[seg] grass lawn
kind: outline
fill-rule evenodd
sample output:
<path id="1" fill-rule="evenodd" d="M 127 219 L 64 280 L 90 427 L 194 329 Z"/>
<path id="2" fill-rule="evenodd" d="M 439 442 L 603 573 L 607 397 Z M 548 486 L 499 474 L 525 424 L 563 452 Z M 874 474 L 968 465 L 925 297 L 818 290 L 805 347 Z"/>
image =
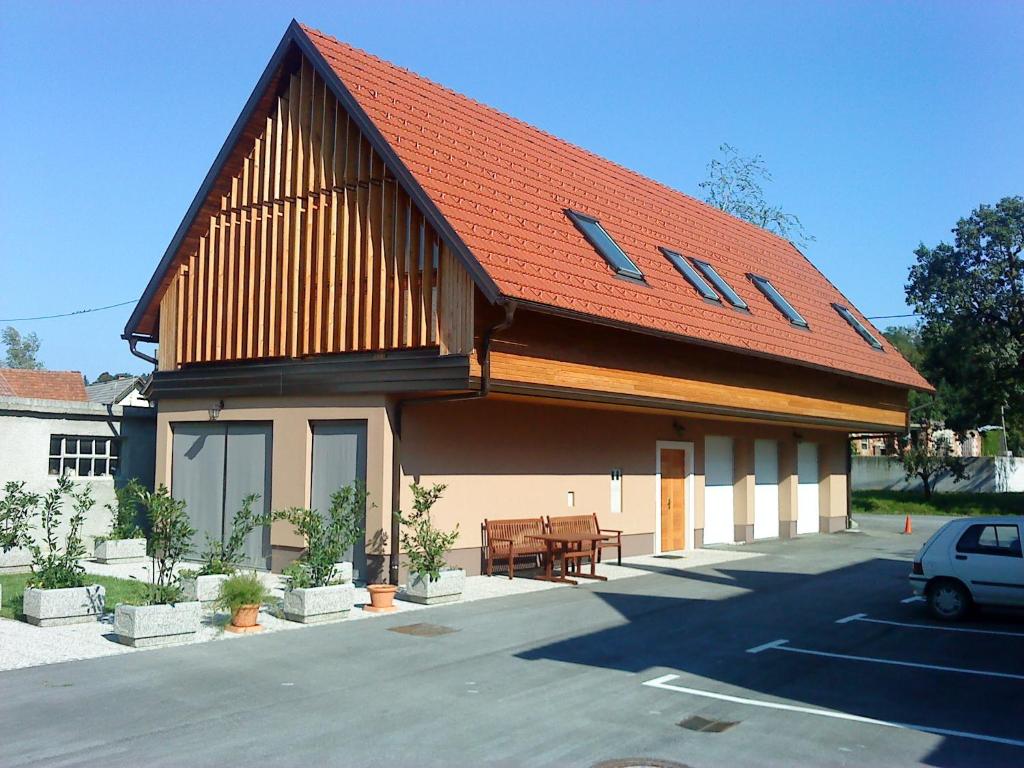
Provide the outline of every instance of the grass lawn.
<path id="1" fill-rule="evenodd" d="M 133 580 L 86 574 L 86 583 L 103 585 L 106 589 L 106 604 L 110 612 L 114 607 L 118 603 L 140 598 L 144 592 L 143 583 Z M 0 617 L 11 619 L 21 619 L 23 607 L 23 594 L 26 583 L 32 574 L 9 574 L 0 576 L 0 586 L 2 586 L 2 604 L 0 604 Z"/>
<path id="2" fill-rule="evenodd" d="M 925 500 L 921 492 L 876 491 L 853 491 L 852 496 L 853 512 L 907 515 L 941 515 L 961 517 L 987 515 L 1024 515 L 1024 493 L 953 493 L 933 494 L 930 500 Z"/>

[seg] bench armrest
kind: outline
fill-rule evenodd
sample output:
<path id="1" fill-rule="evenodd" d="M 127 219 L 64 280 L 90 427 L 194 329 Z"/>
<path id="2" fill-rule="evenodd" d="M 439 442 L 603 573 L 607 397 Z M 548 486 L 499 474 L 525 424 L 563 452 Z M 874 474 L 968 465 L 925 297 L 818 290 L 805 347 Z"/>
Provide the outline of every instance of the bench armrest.
<path id="1" fill-rule="evenodd" d="M 620 535 L 624 532 L 622 530 L 602 528 L 600 528 L 598 533 L 605 534 L 615 534 Z"/>

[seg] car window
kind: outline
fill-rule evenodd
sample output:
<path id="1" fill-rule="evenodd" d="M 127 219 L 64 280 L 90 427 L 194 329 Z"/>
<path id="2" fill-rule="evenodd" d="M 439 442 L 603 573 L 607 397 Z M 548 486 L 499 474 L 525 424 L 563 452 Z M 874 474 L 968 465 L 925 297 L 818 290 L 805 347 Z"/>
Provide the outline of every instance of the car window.
<path id="1" fill-rule="evenodd" d="M 1016 525 L 1008 524 L 976 524 L 968 527 L 959 540 L 956 548 L 958 552 L 1016 557 L 1022 557 L 1022 551 L 1019 530 Z"/>

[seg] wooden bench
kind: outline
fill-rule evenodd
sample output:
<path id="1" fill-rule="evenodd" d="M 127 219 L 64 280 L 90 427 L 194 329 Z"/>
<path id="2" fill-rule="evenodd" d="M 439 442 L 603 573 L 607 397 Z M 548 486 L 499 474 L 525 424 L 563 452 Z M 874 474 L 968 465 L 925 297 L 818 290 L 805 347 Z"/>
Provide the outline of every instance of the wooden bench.
<path id="1" fill-rule="evenodd" d="M 614 547 L 617 552 L 617 564 L 621 565 L 621 530 L 609 529 L 601 529 L 596 513 L 595 514 L 548 517 L 547 521 L 548 531 L 554 533 L 591 533 L 608 535 L 614 537 L 612 540 L 596 542 L 597 552 L 597 562 L 601 562 L 602 550 L 608 547 Z M 594 556 L 593 549 L 584 549 L 573 558 L 577 561 L 581 558 Z"/>
<path id="2" fill-rule="evenodd" d="M 537 518 L 527 518 L 492 520 L 484 520 L 483 525 L 484 529 L 488 577 L 493 575 L 493 563 L 495 559 L 508 561 L 510 579 L 514 578 L 514 562 L 516 557 L 532 556 L 536 558 L 539 568 L 541 557 L 547 552 L 543 542 L 528 538 L 529 535 L 546 533 L 544 518 Z"/>

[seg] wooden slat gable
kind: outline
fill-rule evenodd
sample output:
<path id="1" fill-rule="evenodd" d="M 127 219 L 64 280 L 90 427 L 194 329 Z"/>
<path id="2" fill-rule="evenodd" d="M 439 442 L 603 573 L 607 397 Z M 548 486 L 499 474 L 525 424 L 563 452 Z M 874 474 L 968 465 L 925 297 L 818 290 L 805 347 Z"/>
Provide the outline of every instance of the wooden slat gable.
<path id="1" fill-rule="evenodd" d="M 199 235 L 183 245 L 160 300 L 158 360 L 161 371 L 189 364 L 437 346 L 442 354 L 467 354 L 473 347 L 473 281 L 445 245 L 368 140 L 309 63 L 301 58 L 281 78 L 265 114 L 252 119 L 259 129 L 246 137 L 235 172 L 218 180 L 219 210 L 211 210 Z"/>

